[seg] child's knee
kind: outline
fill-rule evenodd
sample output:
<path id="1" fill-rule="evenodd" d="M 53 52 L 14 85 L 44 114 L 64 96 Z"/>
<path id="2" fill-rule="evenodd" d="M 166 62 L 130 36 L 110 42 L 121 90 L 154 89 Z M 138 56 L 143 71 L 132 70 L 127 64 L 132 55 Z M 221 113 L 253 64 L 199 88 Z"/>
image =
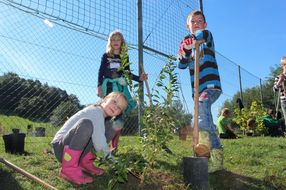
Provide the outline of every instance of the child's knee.
<path id="1" fill-rule="evenodd" d="M 79 123 L 77 127 L 78 129 L 76 130 L 80 131 L 79 130 L 84 133 L 87 134 L 92 134 L 93 132 L 93 125 L 91 120 L 87 119 L 82 119 Z"/>

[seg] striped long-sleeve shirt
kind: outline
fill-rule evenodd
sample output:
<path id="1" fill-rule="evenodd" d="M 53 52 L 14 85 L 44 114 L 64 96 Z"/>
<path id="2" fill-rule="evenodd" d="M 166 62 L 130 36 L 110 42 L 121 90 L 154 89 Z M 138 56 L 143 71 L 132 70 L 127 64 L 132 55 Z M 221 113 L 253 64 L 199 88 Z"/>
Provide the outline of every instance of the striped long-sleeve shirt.
<path id="1" fill-rule="evenodd" d="M 286 90 L 283 88 L 283 84 L 282 83 L 279 85 L 277 85 L 279 80 L 279 76 L 281 75 L 279 75 L 275 77 L 273 89 L 275 90 L 273 91 L 278 91 L 279 89 L 280 101 L 284 103 L 286 102 L 286 97 L 284 91 Z M 284 78 L 286 78 L 286 75 L 284 75 Z M 284 79 L 283 83 L 285 84 L 285 81 Z M 286 87 L 286 85 L 285 85 L 284 86 Z"/>
<path id="2" fill-rule="evenodd" d="M 215 49 L 212 35 L 210 31 L 206 30 L 199 30 L 195 32 L 195 34 L 191 37 L 196 39 L 197 40 L 202 40 L 206 41 L 202 44 L 200 45 L 199 72 L 200 70 L 199 79 L 199 93 L 201 93 L 205 90 L 210 88 L 215 89 L 221 90 L 221 85 L 218 67 L 215 56 Z M 178 68 L 183 69 L 189 68 L 192 88 L 192 96 L 194 93 L 194 59 L 195 51 L 196 50 L 192 49 L 192 52 L 186 56 L 179 58 L 179 61 Z"/>

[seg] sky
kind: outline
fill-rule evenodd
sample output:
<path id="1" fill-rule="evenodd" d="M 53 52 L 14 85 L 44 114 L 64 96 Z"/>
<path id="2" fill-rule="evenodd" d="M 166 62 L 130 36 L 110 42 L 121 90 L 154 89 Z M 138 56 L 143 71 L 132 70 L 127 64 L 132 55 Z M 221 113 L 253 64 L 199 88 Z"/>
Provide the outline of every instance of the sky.
<path id="1" fill-rule="evenodd" d="M 215 42 L 216 50 L 238 65 L 260 78 L 264 79 L 270 75 L 270 67 L 280 64 L 280 60 L 283 55 L 286 55 L 286 9 L 286 0 L 260 1 L 262 0 L 240 0 L 236 1 L 230 0 L 203 0 L 203 10 L 207 20 L 208 28 L 213 34 Z"/>
<path id="2" fill-rule="evenodd" d="M 62 27 L 56 24 L 52 27 L 41 18 L 12 9 L 1 4 L 0 10 L 0 72 L 15 71 L 22 77 L 37 79 L 59 87 L 77 96 L 84 105 L 99 100 L 95 94 L 98 70 L 101 56 L 105 48 L 106 41 L 95 37 Z M 270 75 L 270 67 L 279 64 L 281 56 L 286 55 L 284 44 L 286 44 L 286 27 L 285 22 L 286 14 L 285 10 L 286 0 L 273 0 L 271 4 L 258 0 L 203 0 L 203 8 L 208 24 L 208 28 L 214 36 L 216 51 L 229 60 L 218 60 L 223 88 L 223 94 L 213 107 L 213 115 L 217 116 L 225 100 L 232 97 L 239 89 L 237 73 L 237 67 L 232 65 L 229 61 L 241 66 L 245 73 L 254 76 L 244 76 L 243 88 L 259 85 L 258 77 L 264 79 Z M 185 21 L 189 10 L 182 11 L 175 15 L 171 10 L 177 6 L 176 2 L 183 8 L 182 0 L 174 1 L 168 0 L 163 6 L 159 1 L 148 0 L 144 3 L 154 3 L 146 10 L 143 21 L 150 19 L 151 24 L 149 28 L 145 26 L 145 35 L 151 33 L 146 43 L 154 40 L 156 45 L 164 50 L 168 47 L 179 42 L 173 42 L 173 33 L 167 32 L 165 37 L 171 39 L 170 44 L 166 44 L 166 40 L 156 39 L 162 31 L 169 31 L 185 25 Z M 97 33 L 107 33 L 115 29 L 120 29 L 125 35 L 128 42 L 136 40 L 136 28 L 132 27 L 134 23 L 127 22 L 125 17 L 131 14 L 136 18 L 136 0 L 129 0 L 133 2 L 131 7 L 127 1 L 118 0 L 113 2 L 119 8 L 112 10 L 99 9 L 100 18 L 89 18 L 99 23 Z M 158 60 L 154 61 L 153 57 L 144 56 L 145 68 L 149 75 L 149 85 L 152 89 L 162 65 Z M 186 105 L 192 113 L 193 107 L 193 101 L 191 97 L 189 74 L 186 70 L 179 70 L 180 80 L 183 87 L 182 93 L 186 99 Z M 131 61 L 137 65 L 137 57 L 132 55 L 138 52 L 133 49 L 130 53 Z M 179 41 L 188 31 L 183 29 L 182 36 L 178 37 Z M 104 1 L 96 1 L 101 6 L 105 7 Z M 84 5 L 92 9 L 97 7 L 92 7 L 93 3 Z M 171 22 L 163 22 L 171 16 Z M 109 18 L 111 22 L 103 22 L 105 18 Z M 177 16 L 181 18 L 181 22 L 176 21 Z M 164 41 L 165 45 L 161 46 L 160 41 Z M 75 19 L 81 23 L 82 19 Z M 65 12 L 58 11 L 64 15 Z M 159 25 L 158 21 L 162 21 Z"/>

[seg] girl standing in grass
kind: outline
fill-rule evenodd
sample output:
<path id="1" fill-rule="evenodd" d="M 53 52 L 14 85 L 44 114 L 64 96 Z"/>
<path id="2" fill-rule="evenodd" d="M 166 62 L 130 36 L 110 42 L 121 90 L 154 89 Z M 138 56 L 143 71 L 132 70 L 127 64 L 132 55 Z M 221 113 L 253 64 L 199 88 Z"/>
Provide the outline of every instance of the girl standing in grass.
<path id="1" fill-rule="evenodd" d="M 101 59 L 101 64 L 99 69 L 98 78 L 98 82 L 97 95 L 102 98 L 112 92 L 117 91 L 124 93 L 127 98 L 128 102 L 128 106 L 124 113 L 126 115 L 136 106 L 136 102 L 133 99 L 129 91 L 127 83 L 128 79 L 134 80 L 138 82 L 142 82 L 147 80 L 147 74 L 143 73 L 140 76 L 140 77 L 132 73 L 131 72 L 129 64 L 129 56 L 124 64 L 122 56 L 123 51 L 127 51 L 127 47 L 122 33 L 116 30 L 110 33 L 107 44 L 106 50 Z M 122 114 L 114 120 L 106 122 L 106 125 L 112 127 L 109 127 L 109 134 L 114 134 L 109 138 L 112 138 L 112 149 L 116 149 L 118 145 L 119 137 L 124 124 L 124 120 Z M 129 75 L 129 79 L 125 78 Z"/>

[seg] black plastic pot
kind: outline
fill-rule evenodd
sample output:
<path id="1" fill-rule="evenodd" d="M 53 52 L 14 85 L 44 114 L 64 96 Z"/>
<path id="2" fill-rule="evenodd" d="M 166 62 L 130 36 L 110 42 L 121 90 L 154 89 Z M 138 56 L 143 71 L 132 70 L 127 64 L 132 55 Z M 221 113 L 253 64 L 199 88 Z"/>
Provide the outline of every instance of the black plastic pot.
<path id="1" fill-rule="evenodd" d="M 249 136 L 253 136 L 253 133 L 251 132 L 247 132 L 246 135 Z"/>
<path id="2" fill-rule="evenodd" d="M 39 137 L 44 137 L 45 135 L 45 128 L 43 127 L 38 127 L 34 130 L 36 130 L 36 135 L 34 136 Z"/>
<path id="3" fill-rule="evenodd" d="M 209 189 L 208 174 L 208 158 L 204 157 L 183 157 L 183 174 L 186 185 L 190 185 L 191 189 L 194 190 L 207 190 Z"/>
<path id="4" fill-rule="evenodd" d="M 13 154 L 23 154 L 24 152 L 24 147 L 26 134 L 22 133 L 17 133 L 19 134 L 15 134 L 3 135 L 3 138 L 5 146 L 5 152 Z"/>
<path id="5" fill-rule="evenodd" d="M 12 130 L 13 134 L 17 134 L 21 131 L 17 128 L 13 128 Z"/>

